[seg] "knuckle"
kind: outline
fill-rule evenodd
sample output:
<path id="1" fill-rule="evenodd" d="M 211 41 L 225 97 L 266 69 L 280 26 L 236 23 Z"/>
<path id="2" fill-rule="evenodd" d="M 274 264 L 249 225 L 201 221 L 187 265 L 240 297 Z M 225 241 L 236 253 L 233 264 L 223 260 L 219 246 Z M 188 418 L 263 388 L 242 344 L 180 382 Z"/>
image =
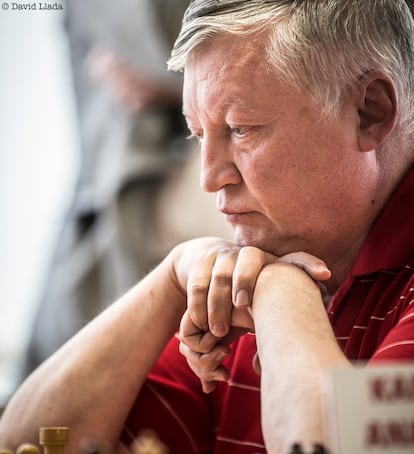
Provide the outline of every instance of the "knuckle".
<path id="1" fill-rule="evenodd" d="M 260 251 L 260 249 L 254 246 L 248 245 L 243 247 L 242 246 L 241 252 L 244 253 L 255 253 L 259 251 Z"/>
<path id="2" fill-rule="evenodd" d="M 231 282 L 232 278 L 232 274 L 230 273 L 226 270 L 218 270 L 214 273 L 213 278 L 213 280 L 216 285 L 222 286 L 227 285 Z"/>
<path id="3" fill-rule="evenodd" d="M 260 249 L 254 246 L 245 246 L 241 249 L 240 254 L 244 255 L 248 255 L 250 257 L 260 258 L 264 257 L 265 253 Z"/>
<path id="4" fill-rule="evenodd" d="M 206 294 L 208 290 L 208 286 L 205 284 L 201 282 L 197 281 L 192 281 L 194 282 L 190 282 L 188 286 L 188 293 L 190 293 L 193 295 L 202 295 Z"/>
<path id="5" fill-rule="evenodd" d="M 228 247 L 223 247 L 220 251 L 220 255 L 223 255 L 228 256 L 228 255 L 232 256 L 238 253 L 239 249 L 238 247 L 230 246 L 226 246 Z"/>
<path id="6" fill-rule="evenodd" d="M 185 339 L 182 339 L 181 335 L 180 337 L 179 352 L 184 356 L 186 356 L 189 350 L 186 344 L 185 343 Z"/>

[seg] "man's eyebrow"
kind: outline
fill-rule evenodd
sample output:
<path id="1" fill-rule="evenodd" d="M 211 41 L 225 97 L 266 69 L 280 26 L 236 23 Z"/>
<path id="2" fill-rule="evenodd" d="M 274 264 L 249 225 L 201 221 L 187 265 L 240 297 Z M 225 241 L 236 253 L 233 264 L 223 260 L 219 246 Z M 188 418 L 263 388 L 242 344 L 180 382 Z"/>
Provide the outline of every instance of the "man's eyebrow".
<path id="1" fill-rule="evenodd" d="M 229 95 L 228 97 L 223 99 L 221 103 L 220 110 L 224 110 L 230 107 L 242 108 L 243 109 L 249 110 L 253 110 L 250 104 L 244 99 L 238 96 Z M 190 119 L 191 119 L 191 114 L 186 111 L 184 107 L 182 109 L 182 114 L 185 118 Z"/>

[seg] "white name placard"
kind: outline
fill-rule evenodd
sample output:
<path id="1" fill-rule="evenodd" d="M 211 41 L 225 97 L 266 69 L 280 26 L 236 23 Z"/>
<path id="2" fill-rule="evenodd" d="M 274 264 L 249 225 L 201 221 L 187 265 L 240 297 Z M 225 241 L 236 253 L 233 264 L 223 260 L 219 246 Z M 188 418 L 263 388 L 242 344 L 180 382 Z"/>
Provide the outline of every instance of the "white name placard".
<path id="1" fill-rule="evenodd" d="M 334 454 L 414 454 L 414 362 L 398 365 L 394 364 L 377 366 L 358 366 L 352 369 L 336 369 L 328 383 L 323 385 L 326 392 L 326 400 L 325 413 L 326 425 Z"/>

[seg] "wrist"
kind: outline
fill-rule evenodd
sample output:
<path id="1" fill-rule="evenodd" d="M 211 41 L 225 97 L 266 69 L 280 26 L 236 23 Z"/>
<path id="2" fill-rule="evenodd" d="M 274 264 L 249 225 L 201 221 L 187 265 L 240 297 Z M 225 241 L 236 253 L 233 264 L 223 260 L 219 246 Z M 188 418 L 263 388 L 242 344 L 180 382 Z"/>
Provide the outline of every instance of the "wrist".
<path id="1" fill-rule="evenodd" d="M 283 301 L 288 301 L 292 303 L 301 295 L 311 300 L 318 301 L 322 301 L 321 292 L 318 285 L 309 275 L 305 270 L 293 264 L 288 263 L 277 262 L 265 266 L 261 271 L 257 279 L 254 294 L 252 306 L 254 312 L 265 304 L 271 304 L 273 308 L 277 304 L 283 304 Z"/>
<path id="2" fill-rule="evenodd" d="M 285 360 L 288 365 L 290 361 L 290 356 L 298 351 L 304 353 L 302 364 L 305 368 L 312 365 L 312 369 L 315 373 L 319 368 L 324 369 L 329 365 L 331 358 L 335 358 L 339 355 L 342 358 L 323 303 L 320 290 L 313 280 L 303 271 L 293 265 L 276 263 L 268 266 L 262 271 L 257 281 L 253 296 L 252 311 L 258 348 L 263 365 L 272 360 L 275 351 L 283 350 L 286 354 L 279 357 L 279 363 Z M 319 345 L 325 355 L 320 355 L 314 345 Z"/>

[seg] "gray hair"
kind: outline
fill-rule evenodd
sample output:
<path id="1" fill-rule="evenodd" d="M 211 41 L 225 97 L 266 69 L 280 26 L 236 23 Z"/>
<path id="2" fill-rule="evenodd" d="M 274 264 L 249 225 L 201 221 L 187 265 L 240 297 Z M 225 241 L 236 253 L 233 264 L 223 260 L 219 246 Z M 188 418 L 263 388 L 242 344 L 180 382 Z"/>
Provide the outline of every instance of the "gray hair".
<path id="1" fill-rule="evenodd" d="M 364 76 L 374 71 L 381 71 L 393 81 L 399 106 L 397 129 L 404 128 L 414 132 L 413 106 L 414 102 L 414 22 L 407 4 L 402 0 L 192 0 L 184 16 L 182 29 L 173 49 L 168 65 L 170 70 L 184 71 L 187 57 L 195 50 L 202 51 L 202 45 L 218 34 L 248 35 L 267 31 L 267 64 L 270 70 L 274 69 L 285 82 L 307 90 L 326 115 L 338 114 L 341 101 L 350 88 L 357 85 Z"/>

